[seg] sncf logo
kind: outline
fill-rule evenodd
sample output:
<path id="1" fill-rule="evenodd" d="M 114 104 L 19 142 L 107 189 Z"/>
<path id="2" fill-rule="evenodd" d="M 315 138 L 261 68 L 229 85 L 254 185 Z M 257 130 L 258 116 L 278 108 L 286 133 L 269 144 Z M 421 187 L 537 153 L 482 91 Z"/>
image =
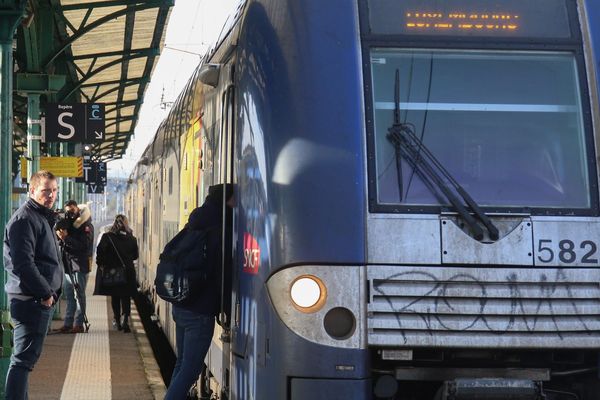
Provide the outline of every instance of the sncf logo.
<path id="1" fill-rule="evenodd" d="M 245 232 L 244 235 L 244 255 L 243 272 L 255 275 L 257 274 L 259 269 L 260 263 L 260 248 L 256 239 L 249 233 Z"/>

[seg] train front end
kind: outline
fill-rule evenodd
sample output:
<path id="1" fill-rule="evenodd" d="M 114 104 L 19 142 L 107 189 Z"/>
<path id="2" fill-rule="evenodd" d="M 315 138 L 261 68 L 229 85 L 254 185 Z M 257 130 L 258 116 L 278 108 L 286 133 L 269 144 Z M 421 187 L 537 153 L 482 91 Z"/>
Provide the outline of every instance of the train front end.
<path id="1" fill-rule="evenodd" d="M 410 1 L 388 2 L 372 0 L 365 2 L 361 11 L 367 129 L 369 209 L 367 220 L 367 336 L 377 394 L 383 398 L 402 395 L 410 387 L 425 398 L 448 399 L 543 398 L 560 399 L 597 397 L 600 341 L 600 292 L 597 153 L 598 109 L 598 49 L 597 3 L 571 0 L 459 1 Z"/>
<path id="2" fill-rule="evenodd" d="M 600 343 L 600 231 L 596 133 L 600 127 L 598 69 L 600 62 L 600 3 L 590 0 L 379 0 L 283 1 L 256 0 L 248 3 L 237 46 L 236 87 L 236 149 L 239 183 L 238 243 L 242 243 L 243 265 L 235 292 L 232 335 L 234 382 L 239 398 L 451 400 L 545 399 L 596 399 L 600 386 L 598 374 Z"/>

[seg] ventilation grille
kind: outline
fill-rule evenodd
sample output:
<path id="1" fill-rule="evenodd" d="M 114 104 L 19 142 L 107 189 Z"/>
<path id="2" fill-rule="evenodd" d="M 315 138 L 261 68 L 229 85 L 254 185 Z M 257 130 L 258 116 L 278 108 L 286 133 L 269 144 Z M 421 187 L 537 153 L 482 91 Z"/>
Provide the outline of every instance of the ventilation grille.
<path id="1" fill-rule="evenodd" d="M 368 273 L 370 296 L 368 307 L 368 345 L 412 347 L 535 348 L 600 348 L 600 270 L 592 269 L 474 268 L 369 266 Z"/>

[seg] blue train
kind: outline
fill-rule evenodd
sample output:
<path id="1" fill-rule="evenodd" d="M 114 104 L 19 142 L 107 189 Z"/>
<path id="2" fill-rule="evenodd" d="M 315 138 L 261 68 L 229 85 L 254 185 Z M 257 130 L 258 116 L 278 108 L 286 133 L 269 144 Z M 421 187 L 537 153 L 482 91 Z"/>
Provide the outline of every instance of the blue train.
<path id="1" fill-rule="evenodd" d="M 238 203 L 234 215 L 234 260 L 232 304 L 215 335 L 197 391 L 206 399 L 324 399 L 481 400 L 597 399 L 600 388 L 600 238 L 597 152 L 600 129 L 600 2 L 596 0 L 243 0 L 218 42 L 201 63 L 132 173 L 128 189 L 128 213 L 140 240 L 139 282 L 153 300 L 162 329 L 175 343 L 169 305 L 156 298 L 152 285 L 158 257 L 165 243 L 184 225 L 191 210 L 202 203 L 209 185 L 224 182 L 236 183 Z"/>

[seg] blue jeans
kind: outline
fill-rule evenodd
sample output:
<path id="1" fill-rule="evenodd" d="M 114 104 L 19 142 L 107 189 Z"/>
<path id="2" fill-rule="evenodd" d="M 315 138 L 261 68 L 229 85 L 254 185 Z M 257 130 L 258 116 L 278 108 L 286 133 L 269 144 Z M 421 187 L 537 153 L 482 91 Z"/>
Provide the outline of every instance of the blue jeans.
<path id="1" fill-rule="evenodd" d="M 65 274 L 64 287 L 64 291 L 67 303 L 65 313 L 64 323 L 63 325 L 67 327 L 72 327 L 75 321 L 75 326 L 83 326 L 84 319 L 84 315 L 86 308 L 86 298 L 85 294 L 87 282 L 88 274 L 81 272 L 75 272 L 72 274 L 80 288 L 79 290 L 81 305 L 77 300 L 74 286 L 69 274 Z"/>
<path id="2" fill-rule="evenodd" d="M 28 300 L 24 301 L 20 300 L 12 299 L 10 303 L 10 310 L 11 316 L 14 326 L 13 337 L 14 345 L 6 380 L 6 388 L 5 392 L 7 400 L 24 400 L 28 399 L 28 382 L 29 374 L 41 355 L 43 344 L 53 316 L 54 307 L 47 307 L 34 300 Z"/>
<path id="3" fill-rule="evenodd" d="M 176 325 L 177 358 L 168 390 L 164 400 L 180 400 L 185 399 L 190 389 L 201 373 L 204 365 L 204 359 L 209 349 L 213 334 L 215 322 L 214 315 L 209 315 L 199 314 L 194 312 L 176 307 L 173 307 L 172 315 Z"/>

